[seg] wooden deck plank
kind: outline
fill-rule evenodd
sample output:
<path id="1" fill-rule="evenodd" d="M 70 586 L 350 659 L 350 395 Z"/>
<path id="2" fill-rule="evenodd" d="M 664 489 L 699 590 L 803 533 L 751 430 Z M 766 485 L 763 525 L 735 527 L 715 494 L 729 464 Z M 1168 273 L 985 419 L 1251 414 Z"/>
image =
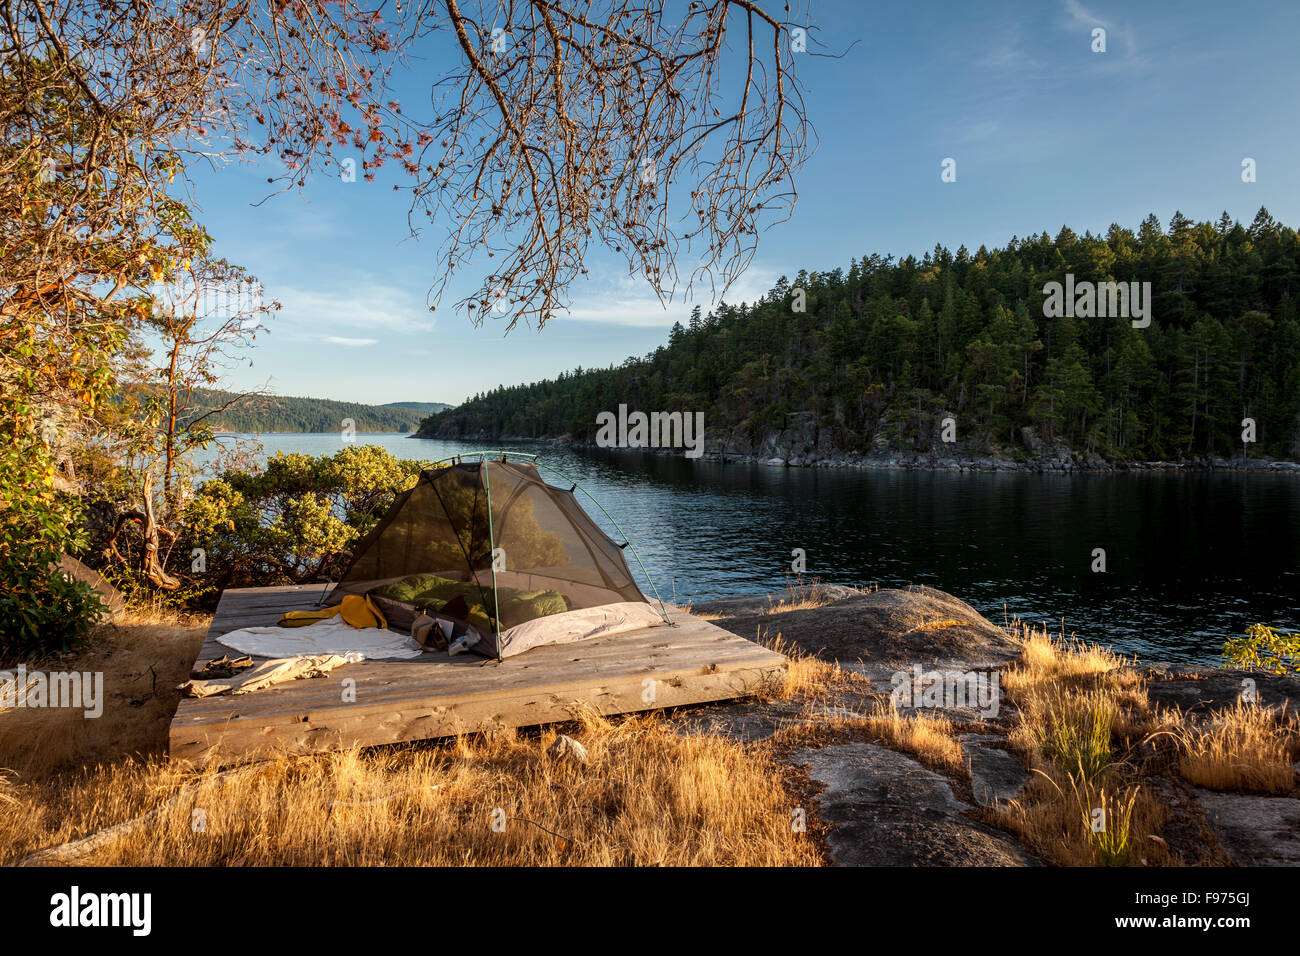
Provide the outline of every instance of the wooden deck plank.
<path id="1" fill-rule="evenodd" d="M 495 696 L 520 690 L 532 693 L 562 693 L 594 683 L 636 678 L 638 689 L 648 680 L 653 680 L 657 688 L 686 674 L 728 673 L 765 659 L 735 649 L 700 661 L 665 658 L 653 664 L 607 662 L 599 666 L 589 666 L 567 673 L 556 671 L 513 674 L 496 672 L 494 679 L 459 682 L 451 680 L 392 679 L 366 673 L 367 664 L 340 668 L 327 677 L 311 682 L 311 689 L 290 684 L 237 698 L 209 698 L 185 709 L 191 724 L 236 716 L 245 719 L 269 719 L 289 707 L 297 714 L 342 711 L 358 705 L 343 700 L 343 680 L 353 679 L 356 698 L 368 706 L 397 706 L 405 702 L 438 698 L 467 699 L 478 695 Z M 779 666 L 781 660 L 773 658 L 767 662 Z"/>
<path id="2" fill-rule="evenodd" d="M 629 640 L 623 648 L 614 647 L 590 650 L 580 657 L 555 655 L 551 660 L 540 660 L 543 648 L 529 654 L 532 659 L 519 658 L 501 665 L 476 659 L 443 660 L 439 662 L 419 662 L 425 665 L 414 669 L 409 662 L 371 662 L 342 669 L 336 673 L 356 674 L 368 685 L 405 684 L 413 679 L 428 689 L 457 688 L 467 692 L 480 686 L 489 688 L 517 683 L 539 683 L 552 676 L 562 681 L 575 676 L 583 670 L 599 670 L 603 665 L 621 670 L 634 658 L 643 669 L 654 670 L 664 661 L 687 662 L 705 666 L 712 660 L 753 655 L 754 646 L 736 645 L 693 648 Z M 266 697 L 260 695 L 242 698 L 247 701 Z"/>
<path id="3" fill-rule="evenodd" d="M 247 695 L 182 700 L 170 728 L 172 758 L 210 764 L 279 753 L 303 753 L 439 737 L 495 727 L 529 726 L 570 719 L 583 705 L 608 715 L 723 700 L 754 693 L 781 676 L 787 666 L 784 656 L 672 607 L 666 608 L 676 627 L 661 626 L 569 644 L 539 647 L 503 662 L 438 654 L 414 660 L 373 660 L 336 669 L 327 677 L 295 682 Z M 216 640 L 222 635 L 246 626 L 271 626 L 285 610 L 313 607 L 321 598 L 321 585 L 229 590 L 224 593 L 195 665 L 236 652 Z M 352 682 L 352 697 L 344 700 L 344 681 Z"/>

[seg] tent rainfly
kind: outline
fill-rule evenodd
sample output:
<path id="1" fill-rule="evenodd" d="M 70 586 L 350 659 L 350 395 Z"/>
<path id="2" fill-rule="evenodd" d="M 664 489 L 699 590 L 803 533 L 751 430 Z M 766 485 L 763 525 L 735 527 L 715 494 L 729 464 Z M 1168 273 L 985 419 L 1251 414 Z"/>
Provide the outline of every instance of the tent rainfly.
<path id="1" fill-rule="evenodd" d="M 414 487 L 400 495 L 373 531 L 356 546 L 353 560 L 327 601 L 336 604 L 347 594 L 370 594 L 384 610 L 390 624 L 408 628 L 420 613 L 437 619 L 452 640 L 463 636 L 474 652 L 501 659 L 540 645 L 568 642 L 671 623 L 661 603 L 656 611 L 635 583 L 620 545 L 610 538 L 578 503 L 575 484 L 567 489 L 545 483 L 533 461 L 486 460 L 478 453 L 478 461 L 451 460 L 422 471 Z"/>

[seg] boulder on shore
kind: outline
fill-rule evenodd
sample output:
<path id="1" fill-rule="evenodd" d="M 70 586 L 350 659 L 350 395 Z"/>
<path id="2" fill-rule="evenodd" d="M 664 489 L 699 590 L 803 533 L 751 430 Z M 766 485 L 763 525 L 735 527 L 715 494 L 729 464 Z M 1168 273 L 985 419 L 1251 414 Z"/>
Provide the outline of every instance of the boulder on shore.
<path id="1" fill-rule="evenodd" d="M 770 636 L 779 631 L 783 639 L 801 649 L 853 669 L 874 680 L 887 682 L 893 674 L 920 665 L 924 668 L 979 670 L 999 667 L 1018 657 L 1020 648 L 1005 630 L 994 625 L 968 604 L 945 592 L 924 586 L 868 591 L 836 586 L 819 587 L 821 598 L 832 598 L 828 604 L 773 613 L 782 597 L 778 595 L 716 600 L 693 605 L 692 612 L 727 616 L 716 623 L 743 637 L 753 639 L 760 627 Z"/>
<path id="2" fill-rule="evenodd" d="M 107 609 L 109 618 L 114 619 L 121 615 L 125 610 L 126 605 L 124 596 L 98 572 L 71 556 L 63 553 L 59 563 L 60 568 L 68 577 L 86 584 L 97 594 Z"/>

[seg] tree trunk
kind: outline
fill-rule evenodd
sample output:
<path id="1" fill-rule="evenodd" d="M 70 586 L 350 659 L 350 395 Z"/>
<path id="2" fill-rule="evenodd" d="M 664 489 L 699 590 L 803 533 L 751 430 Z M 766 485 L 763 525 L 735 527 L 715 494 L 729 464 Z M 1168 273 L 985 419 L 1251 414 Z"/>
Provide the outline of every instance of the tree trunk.
<path id="1" fill-rule="evenodd" d="M 142 488 L 143 510 L 123 513 L 118 517 L 117 524 L 109 544 L 109 550 L 124 564 L 130 564 L 117 548 L 117 539 L 126 524 L 133 521 L 141 526 L 142 548 L 139 571 L 159 590 L 174 591 L 180 587 L 181 582 L 166 572 L 159 555 L 159 535 L 173 537 L 172 532 L 159 526 L 155 518 L 152 499 L 152 473 L 146 471 Z"/>

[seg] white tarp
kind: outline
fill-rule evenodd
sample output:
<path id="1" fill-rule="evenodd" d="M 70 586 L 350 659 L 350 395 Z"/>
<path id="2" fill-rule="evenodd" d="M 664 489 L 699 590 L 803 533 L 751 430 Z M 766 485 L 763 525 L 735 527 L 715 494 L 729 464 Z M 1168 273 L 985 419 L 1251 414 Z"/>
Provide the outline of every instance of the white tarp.
<path id="1" fill-rule="evenodd" d="M 315 656 L 335 654 L 345 656 L 356 653 L 363 659 L 407 659 L 419 657 L 424 651 L 409 637 L 381 628 L 354 628 L 338 617 L 305 626 L 288 628 L 277 626 L 249 627 L 220 636 L 218 642 L 243 654 L 274 658 L 283 658 L 307 655 Z"/>

